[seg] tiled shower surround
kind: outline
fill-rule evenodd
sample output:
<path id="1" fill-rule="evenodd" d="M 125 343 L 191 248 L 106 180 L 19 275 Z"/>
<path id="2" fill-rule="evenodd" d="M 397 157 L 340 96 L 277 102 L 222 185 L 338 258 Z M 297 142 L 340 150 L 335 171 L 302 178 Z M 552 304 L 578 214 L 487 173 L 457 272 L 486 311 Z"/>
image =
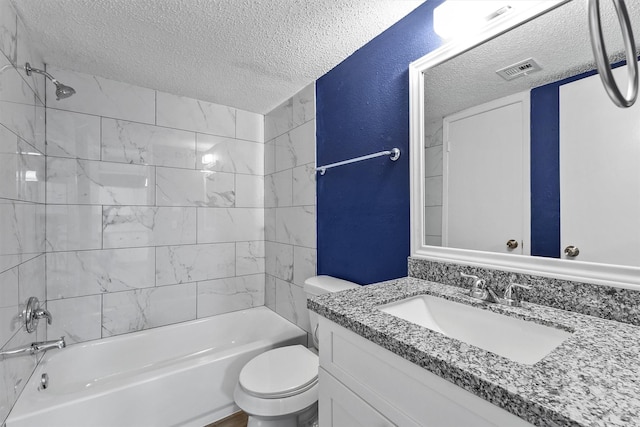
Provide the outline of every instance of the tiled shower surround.
<path id="1" fill-rule="evenodd" d="M 0 345 L 3 350 L 65 335 L 70 344 L 161 326 L 265 304 L 299 326 L 309 330 L 303 282 L 316 271 L 315 186 L 315 87 L 311 85 L 266 116 L 48 66 L 47 71 L 78 91 L 73 97 L 57 102 L 49 83 L 45 97 L 45 79 L 37 74 L 30 78 L 18 67 L 28 61 L 37 69 L 46 66 L 30 54 L 21 24 L 7 0 L 0 0 L 0 46 L 3 71 L 0 75 L 0 159 L 3 165 L 0 186 L 0 322 Z M 35 367 L 35 357 L 17 357 L 0 362 L 0 424 L 4 420 Z M 27 297 L 36 295 L 52 313 L 54 323 L 48 327 L 41 321 L 36 334 L 26 334 L 15 318 Z"/>
<path id="2" fill-rule="evenodd" d="M 309 332 L 310 326 L 303 287 L 305 279 L 316 274 L 316 211 L 315 160 L 315 85 L 311 84 L 265 116 L 265 191 L 266 305 L 282 316 Z"/>
<path id="3" fill-rule="evenodd" d="M 66 335 L 70 344 L 194 319 L 264 304 L 265 259 L 264 238 L 264 169 L 263 116 L 233 108 L 168 94 L 88 75 L 49 67 L 48 71 L 58 79 L 76 88 L 77 94 L 59 102 L 51 95 L 47 99 L 46 274 L 48 307 L 55 320 L 48 328 L 48 338 Z"/>

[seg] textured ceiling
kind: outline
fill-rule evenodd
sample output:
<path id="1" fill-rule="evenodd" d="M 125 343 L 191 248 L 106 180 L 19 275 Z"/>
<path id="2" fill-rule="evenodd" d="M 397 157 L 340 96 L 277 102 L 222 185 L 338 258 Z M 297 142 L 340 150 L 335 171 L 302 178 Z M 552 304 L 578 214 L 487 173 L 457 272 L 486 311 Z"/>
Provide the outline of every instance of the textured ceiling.
<path id="1" fill-rule="evenodd" d="M 517 93 L 593 69 L 595 64 L 590 42 L 587 13 L 587 2 L 574 0 L 461 55 L 425 72 L 425 120 L 431 122 L 458 111 L 512 94 Z M 600 2 L 606 43 L 612 62 L 625 57 L 622 53 L 623 47 L 620 29 L 612 2 Z M 521 78 L 506 81 L 496 74 L 496 70 L 503 68 L 532 56 L 544 69 Z M 627 6 L 637 38 L 640 27 L 640 1 L 630 1 Z M 626 84 L 621 91 L 626 94 Z"/>
<path id="2" fill-rule="evenodd" d="M 267 112 L 324 74 L 362 46 L 416 8 L 423 0 L 12 0 L 46 63 L 58 67 L 100 76 L 145 87 L 213 102 L 259 113 Z"/>

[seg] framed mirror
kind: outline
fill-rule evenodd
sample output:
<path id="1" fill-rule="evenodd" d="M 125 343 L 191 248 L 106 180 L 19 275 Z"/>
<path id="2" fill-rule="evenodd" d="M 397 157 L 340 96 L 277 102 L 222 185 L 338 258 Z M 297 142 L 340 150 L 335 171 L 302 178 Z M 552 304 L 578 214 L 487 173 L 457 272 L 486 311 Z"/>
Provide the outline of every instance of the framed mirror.
<path id="1" fill-rule="evenodd" d="M 478 33 L 448 43 L 410 65 L 411 187 L 411 253 L 414 257 L 620 287 L 640 289 L 640 104 L 621 110 L 609 100 L 596 73 L 587 20 L 587 1 L 557 1 L 531 2 L 528 7 L 497 14 Z M 612 64 L 625 58 L 616 14 L 609 2 L 602 2 L 603 24 Z M 640 33 L 640 3 L 627 2 L 634 30 Z M 624 62 L 613 71 L 620 87 L 626 87 Z"/>

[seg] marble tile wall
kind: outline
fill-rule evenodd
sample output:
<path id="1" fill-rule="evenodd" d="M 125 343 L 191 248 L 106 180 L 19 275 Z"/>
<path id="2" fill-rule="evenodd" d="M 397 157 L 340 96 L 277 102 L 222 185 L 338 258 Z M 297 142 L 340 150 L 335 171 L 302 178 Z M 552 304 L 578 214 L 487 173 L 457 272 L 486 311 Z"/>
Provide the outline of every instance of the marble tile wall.
<path id="1" fill-rule="evenodd" d="M 45 164 L 44 133 L 45 125 L 44 82 L 42 78 L 28 77 L 22 68 L 27 61 L 37 68 L 43 68 L 42 61 L 34 54 L 23 25 L 8 0 L 0 0 L 0 350 L 6 350 L 22 346 L 46 338 L 46 324 L 41 321 L 35 333 L 28 334 L 17 317 L 21 311 L 23 303 L 31 296 L 36 296 L 44 303 L 46 298 L 45 285 Z M 0 426 L 4 421 L 34 369 L 37 361 L 36 356 L 25 356 L 0 360 Z"/>
<path id="2" fill-rule="evenodd" d="M 316 198 L 315 175 L 315 84 L 311 84 L 265 116 L 264 204 L 265 208 L 266 305 L 279 314 L 309 332 L 309 323 L 303 286 L 305 279 L 316 274 Z"/>
<path id="3" fill-rule="evenodd" d="M 52 87 L 47 87 L 46 204 L 46 279 L 48 305 L 55 321 L 48 329 L 49 339 L 65 334 L 70 344 L 262 305 L 265 298 L 264 145 L 264 116 L 254 113 L 134 86 L 93 76 L 50 67 L 48 71 L 58 79 L 76 89 L 75 96 L 56 102 Z"/>

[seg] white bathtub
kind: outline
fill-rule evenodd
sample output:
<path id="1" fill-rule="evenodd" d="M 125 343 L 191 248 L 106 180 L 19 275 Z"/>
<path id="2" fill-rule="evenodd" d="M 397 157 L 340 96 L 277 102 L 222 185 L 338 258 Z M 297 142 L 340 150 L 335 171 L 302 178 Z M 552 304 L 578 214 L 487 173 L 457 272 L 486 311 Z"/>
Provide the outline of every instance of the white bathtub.
<path id="1" fill-rule="evenodd" d="M 148 427 L 173 426 L 202 427 L 238 410 L 233 401 L 233 392 L 240 370 L 248 360 L 270 348 L 301 343 L 306 345 L 306 332 L 264 307 L 251 309 L 71 346 L 65 349 L 48 351 L 32 376 L 6 421 L 7 427 L 30 427 L 34 426 L 61 427 Z M 49 375 L 49 387 L 45 390 L 37 390 L 43 372 Z"/>

